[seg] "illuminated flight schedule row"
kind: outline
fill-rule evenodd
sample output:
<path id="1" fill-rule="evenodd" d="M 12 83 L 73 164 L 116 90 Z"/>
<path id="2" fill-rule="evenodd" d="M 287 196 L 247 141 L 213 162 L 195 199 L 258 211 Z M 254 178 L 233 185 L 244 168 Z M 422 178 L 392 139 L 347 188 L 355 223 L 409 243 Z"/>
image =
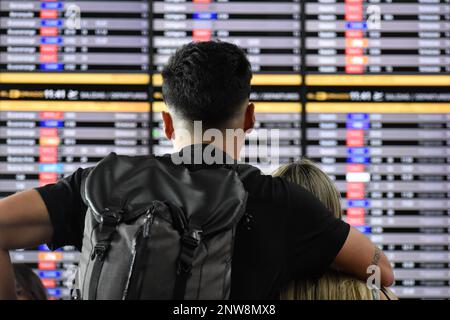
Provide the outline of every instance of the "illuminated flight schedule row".
<path id="1" fill-rule="evenodd" d="M 148 8 L 149 4 L 145 1 L 112 1 L 105 5 L 105 1 L 2 1 L 0 8 L 2 15 L 0 26 L 4 31 L 0 35 L 2 51 L 0 55 L 1 62 L 0 66 L 1 70 L 16 71 L 103 71 L 119 70 L 132 71 L 147 70 L 149 62 L 148 53 Z"/>
<path id="2" fill-rule="evenodd" d="M 450 2 L 446 0 L 440 1 L 390 1 L 370 0 L 366 1 L 354 0 L 348 1 L 330 0 L 306 1 L 306 60 L 308 72 L 360 74 L 367 73 L 390 73 L 394 74 L 409 73 L 433 73 L 450 72 Z"/>
<path id="3" fill-rule="evenodd" d="M 181 1 L 176 3 L 169 1 L 154 1 L 153 12 L 153 29 L 154 64 L 159 71 L 171 55 L 180 46 L 191 41 L 206 41 L 216 39 L 234 43 L 246 50 L 253 67 L 254 71 L 267 71 L 277 73 L 285 71 L 300 71 L 300 20 L 300 4 L 296 1 L 282 1 L 276 6 L 269 2 L 232 1 L 228 2 L 198 1 Z"/>

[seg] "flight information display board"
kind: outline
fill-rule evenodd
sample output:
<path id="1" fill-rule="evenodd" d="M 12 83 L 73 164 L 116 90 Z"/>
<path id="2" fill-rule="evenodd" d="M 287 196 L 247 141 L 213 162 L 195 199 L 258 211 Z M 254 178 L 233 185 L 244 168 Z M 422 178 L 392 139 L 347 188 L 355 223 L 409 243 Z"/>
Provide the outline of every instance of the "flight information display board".
<path id="1" fill-rule="evenodd" d="M 346 221 L 358 228 L 384 249 L 394 265 L 396 280 L 393 290 L 402 298 L 450 298 L 450 0 L 328 0 L 306 1 L 175 0 L 155 1 L 83 0 L 79 1 L 49 0 L 1 0 L 0 5 L 0 198 L 21 190 L 51 183 L 81 167 L 91 166 L 112 151 L 127 155 L 160 154 L 172 152 L 171 144 L 163 135 L 160 111 L 166 110 L 161 91 L 163 66 L 179 46 L 194 41 L 222 40 L 238 44 L 247 53 L 254 72 L 251 97 L 257 112 L 256 130 L 249 136 L 249 144 L 242 159 L 258 166 L 268 174 L 280 164 L 296 161 L 302 154 L 312 158 L 334 179 L 343 199 Z M 27 263 L 39 274 L 52 299 L 67 299 L 79 256 L 74 247 L 52 252 L 43 246 L 32 250 L 11 252 L 13 261 Z M 265 139 L 264 129 L 277 129 L 279 152 L 255 157 L 256 151 L 250 141 Z"/>

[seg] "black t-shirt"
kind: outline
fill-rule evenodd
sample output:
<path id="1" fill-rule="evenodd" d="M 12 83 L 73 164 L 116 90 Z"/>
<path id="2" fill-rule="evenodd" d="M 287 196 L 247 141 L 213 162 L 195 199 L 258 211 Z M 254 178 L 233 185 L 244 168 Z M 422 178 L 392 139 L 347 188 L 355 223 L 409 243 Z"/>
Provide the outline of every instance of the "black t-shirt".
<path id="1" fill-rule="evenodd" d="M 291 280 L 320 277 L 328 268 L 343 245 L 349 233 L 349 225 L 333 216 L 320 201 L 304 188 L 288 182 L 281 178 L 262 174 L 258 169 L 241 180 L 248 194 L 247 211 L 253 218 L 240 224 L 237 231 L 232 267 L 231 299 L 278 299 L 280 290 Z M 72 244 L 81 250 L 85 214 L 87 208 L 81 197 L 80 188 L 82 176 L 88 174 L 87 169 L 79 169 L 71 175 L 53 184 L 37 188 L 47 207 L 53 228 L 53 238 L 49 246 L 53 249 Z M 198 170 L 204 168 L 207 164 L 189 165 L 189 170 Z"/>

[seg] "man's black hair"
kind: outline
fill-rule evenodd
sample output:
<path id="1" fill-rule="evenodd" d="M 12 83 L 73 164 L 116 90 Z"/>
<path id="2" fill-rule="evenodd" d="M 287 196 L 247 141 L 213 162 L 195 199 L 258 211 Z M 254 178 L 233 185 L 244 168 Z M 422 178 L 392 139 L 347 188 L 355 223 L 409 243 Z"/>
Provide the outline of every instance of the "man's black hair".
<path id="1" fill-rule="evenodd" d="M 176 114 L 189 121 L 200 120 L 205 127 L 219 127 L 235 116 L 239 111 L 242 104 L 250 96 L 250 83 L 252 76 L 251 66 L 243 50 L 234 44 L 223 42 L 210 41 L 206 42 L 190 43 L 178 49 L 170 59 L 162 72 L 163 80 L 163 94 L 166 104 L 172 108 Z"/>
<path id="2" fill-rule="evenodd" d="M 13 264 L 13 269 L 15 274 L 16 284 L 16 291 L 18 295 L 29 300 L 47 300 L 47 292 L 40 279 L 32 270 L 31 268 L 26 265 L 22 264 Z"/>

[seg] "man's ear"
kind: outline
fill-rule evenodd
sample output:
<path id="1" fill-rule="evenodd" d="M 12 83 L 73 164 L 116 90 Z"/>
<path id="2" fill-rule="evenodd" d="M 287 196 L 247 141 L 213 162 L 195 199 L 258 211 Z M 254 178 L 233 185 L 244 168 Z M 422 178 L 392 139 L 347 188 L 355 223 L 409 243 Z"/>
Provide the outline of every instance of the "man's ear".
<path id="1" fill-rule="evenodd" d="M 244 130 L 245 132 L 249 132 L 254 128 L 256 119 L 255 116 L 255 106 L 253 103 L 249 103 L 246 109 L 245 113 L 244 126 Z"/>
<path id="2" fill-rule="evenodd" d="M 164 127 L 164 132 L 167 139 L 172 140 L 174 137 L 174 131 L 173 120 L 170 114 L 170 113 L 162 111 L 162 116 Z"/>

